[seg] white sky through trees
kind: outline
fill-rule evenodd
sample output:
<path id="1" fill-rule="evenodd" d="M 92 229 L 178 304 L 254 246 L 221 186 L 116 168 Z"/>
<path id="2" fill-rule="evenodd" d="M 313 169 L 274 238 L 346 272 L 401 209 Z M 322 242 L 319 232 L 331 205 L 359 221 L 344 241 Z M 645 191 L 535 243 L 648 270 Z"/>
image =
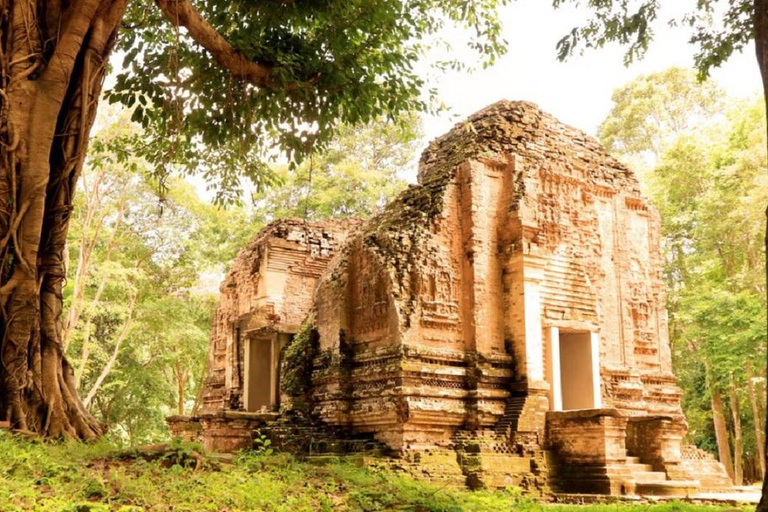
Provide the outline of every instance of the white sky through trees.
<path id="1" fill-rule="evenodd" d="M 623 64 L 624 48 L 614 45 L 576 55 L 564 63 L 557 60 L 556 43 L 575 26 L 582 25 L 589 15 L 588 9 L 567 4 L 557 11 L 552 8 L 552 0 L 513 0 L 501 12 L 509 52 L 487 70 L 437 73 L 431 71 L 428 63 L 423 64 L 423 74 L 429 77 L 429 85 L 438 87 L 439 99 L 451 110 L 438 116 L 425 115 L 423 119 L 424 145 L 446 132 L 456 123 L 478 110 L 500 99 L 532 101 L 560 120 L 595 136 L 598 126 L 611 110 L 611 92 L 639 75 L 661 71 L 673 66 L 692 68 L 696 48 L 687 42 L 691 32 L 685 26 L 669 27 L 667 23 L 670 18 L 680 18 L 695 7 L 696 0 L 663 0 L 664 6 L 654 27 L 655 39 L 644 59 L 627 67 Z M 753 44 L 743 52 L 734 54 L 722 68 L 713 70 L 712 77 L 732 96 L 759 96 L 760 80 Z M 457 56 L 470 63 L 477 57 L 464 46 L 467 33 L 448 33 L 447 38 L 452 44 L 452 50 L 435 50 L 429 59 L 439 60 Z M 207 189 L 202 177 L 187 177 L 202 198 L 211 199 L 214 194 Z M 400 177 L 415 183 L 417 162 L 403 170 Z M 115 53 L 113 63 L 117 68 L 124 55 Z M 114 83 L 110 78 L 107 88 Z"/>
<path id="2" fill-rule="evenodd" d="M 690 31 L 685 27 L 669 27 L 666 22 L 673 17 L 679 18 L 695 6 L 695 0 L 667 0 L 655 26 L 656 37 L 644 59 L 626 68 L 623 63 L 624 49 L 616 45 L 596 50 L 587 50 L 583 56 L 576 55 L 563 64 L 557 60 L 555 46 L 559 39 L 587 18 L 588 10 L 568 5 L 558 10 L 553 10 L 550 0 L 516 0 L 502 10 L 505 37 L 509 44 L 508 52 L 491 68 L 472 73 L 448 73 L 438 78 L 440 97 L 453 111 L 454 116 L 424 117 L 425 139 L 429 141 L 450 129 L 454 123 L 489 104 L 501 99 L 532 101 L 562 121 L 595 136 L 599 124 L 610 111 L 612 91 L 639 75 L 663 70 L 673 66 L 693 68 L 694 47 L 688 43 Z M 714 71 L 712 76 L 731 96 L 758 95 L 760 80 L 753 44 L 742 53 L 733 55 L 723 67 Z"/>

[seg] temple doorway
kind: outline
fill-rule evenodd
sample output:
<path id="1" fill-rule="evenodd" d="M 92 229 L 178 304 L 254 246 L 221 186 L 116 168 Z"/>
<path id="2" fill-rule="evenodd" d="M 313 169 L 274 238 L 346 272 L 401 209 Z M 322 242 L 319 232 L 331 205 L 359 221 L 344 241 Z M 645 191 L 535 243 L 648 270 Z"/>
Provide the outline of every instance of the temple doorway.
<path id="1" fill-rule="evenodd" d="M 596 383 L 594 377 L 591 337 L 589 332 L 577 333 L 567 333 L 561 332 L 559 341 L 560 345 L 560 366 L 561 374 L 560 378 L 562 390 L 562 402 L 563 410 L 580 409 L 591 409 L 596 407 L 595 400 L 595 387 Z"/>
<path id="2" fill-rule="evenodd" d="M 290 334 L 279 333 L 271 336 L 257 336 L 249 337 L 245 346 L 245 366 L 244 407 L 248 412 L 273 411 L 279 407 L 280 402 L 279 373 L 281 352 L 283 348 L 291 338 Z"/>
<path id="3" fill-rule="evenodd" d="M 558 411 L 562 410 L 593 409 L 601 407 L 601 399 L 599 361 L 599 337 L 597 333 L 586 331 L 567 331 L 552 327 L 550 331 L 549 362 L 547 370 L 550 387 L 550 401 L 551 409 Z"/>

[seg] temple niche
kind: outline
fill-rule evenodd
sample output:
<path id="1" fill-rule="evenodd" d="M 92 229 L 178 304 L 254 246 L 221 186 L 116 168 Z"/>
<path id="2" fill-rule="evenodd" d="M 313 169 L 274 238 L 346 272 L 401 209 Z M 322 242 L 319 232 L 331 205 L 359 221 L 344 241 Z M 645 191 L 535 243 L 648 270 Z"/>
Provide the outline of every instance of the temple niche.
<path id="1" fill-rule="evenodd" d="M 244 419 L 235 411 L 252 411 L 251 398 L 278 410 L 280 355 L 302 322 L 314 341 L 309 357 L 303 417 L 314 429 L 325 428 L 338 437 L 370 437 L 412 468 L 426 467 L 431 477 L 457 480 L 472 486 L 520 485 L 536 492 L 589 492 L 607 494 L 686 494 L 731 485 L 721 465 L 703 452 L 684 444 L 687 425 L 681 409 L 681 391 L 673 374 L 667 329 L 658 214 L 641 194 L 636 177 L 589 136 L 563 124 L 530 103 L 502 101 L 481 110 L 429 145 L 421 159 L 417 185 L 412 186 L 377 216 L 352 231 L 349 221 L 342 222 L 306 270 L 308 260 L 285 266 L 277 249 L 262 249 L 266 235 L 244 252 L 227 278 L 211 347 L 211 374 L 206 387 L 204 411 Z M 253 342 L 270 337 L 270 349 L 253 348 Z M 285 432 L 278 418 L 273 431 Z"/>

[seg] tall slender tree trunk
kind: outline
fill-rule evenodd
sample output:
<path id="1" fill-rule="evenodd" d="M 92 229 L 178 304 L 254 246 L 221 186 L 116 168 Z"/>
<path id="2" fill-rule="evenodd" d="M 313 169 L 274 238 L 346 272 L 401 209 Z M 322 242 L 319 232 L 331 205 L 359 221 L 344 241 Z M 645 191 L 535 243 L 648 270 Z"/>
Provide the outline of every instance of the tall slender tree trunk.
<path id="1" fill-rule="evenodd" d="M 127 0 L 71 0 L 67 2 L 48 0 L 0 0 L 0 142 L 0 194 L 5 198 L 0 205 L 0 366 L 0 419 L 10 421 L 12 427 L 51 436 L 93 438 L 100 434 L 101 428 L 83 406 L 75 388 L 71 368 L 63 354 L 61 342 L 62 289 L 64 280 L 64 251 L 73 195 L 81 169 L 109 57 L 114 45 Z"/>
<path id="2" fill-rule="evenodd" d="M 766 109 L 766 115 L 768 118 L 768 0 L 754 0 L 753 9 L 753 13 L 754 17 L 753 21 L 756 55 L 761 75 Z M 764 478 L 761 499 L 757 507 L 757 511 L 762 512 L 768 512 L 768 479 Z M 768 251 L 768 222 L 766 223 L 765 244 L 766 251 Z M 766 265 L 766 298 L 768 303 L 768 265 Z M 764 444 L 763 460 L 765 461 L 765 453 L 768 452 L 768 444 Z M 768 436 L 766 436 L 763 443 L 768 443 Z M 768 206 L 766 212 L 766 218 L 768 221 Z M 765 360 L 766 366 L 768 368 L 768 360 Z M 765 330 L 768 334 L 768 323 Z M 768 399 L 768 392 L 765 397 Z M 768 349 L 766 353 L 768 357 Z"/>
<path id="3" fill-rule="evenodd" d="M 112 354 L 110 358 L 102 370 L 83 401 L 85 407 L 89 407 L 92 401 L 100 389 L 106 379 L 113 370 L 119 356 L 121 346 L 131 329 L 133 320 L 133 314 L 137 298 L 137 292 L 131 298 L 129 304 L 127 317 L 116 339 Z"/>
<path id="4" fill-rule="evenodd" d="M 94 217 L 100 204 L 99 197 L 99 187 L 106 171 L 102 169 L 96 174 L 91 190 L 85 185 L 86 201 L 86 211 L 79 248 L 78 256 L 71 297 L 71 304 L 62 325 L 61 342 L 65 355 L 73 332 L 77 324 L 82 311 L 85 298 L 85 284 L 88 273 L 92 254 L 99 235 L 89 236 Z"/>
<path id="5" fill-rule="evenodd" d="M 80 359 L 79 365 L 74 369 L 74 380 L 76 388 L 80 389 L 82 378 L 87 368 L 90 356 L 91 343 L 90 339 L 94 328 L 92 314 L 89 314 L 82 328 L 82 341 Z M 91 302 L 91 306 L 94 310 L 100 302 L 101 297 L 107 285 L 107 276 L 102 278 Z M 66 350 L 66 346 L 63 348 Z M 79 321 L 79 313 L 78 318 Z"/>
<path id="6" fill-rule="evenodd" d="M 731 373 L 729 385 L 729 406 L 732 416 L 734 431 L 734 447 L 733 451 L 734 459 L 734 483 L 737 485 L 743 485 L 743 441 L 740 408 L 739 401 L 736 390 L 736 386 Z"/>
<path id="7" fill-rule="evenodd" d="M 753 418 L 753 422 L 755 433 L 756 444 L 758 453 L 757 456 L 760 473 L 760 478 L 764 479 L 766 475 L 766 467 L 763 422 L 760 411 L 755 384 L 755 378 L 753 375 L 752 365 L 748 363 L 747 372 L 748 392 Z"/>
<path id="8" fill-rule="evenodd" d="M 174 372 L 176 377 L 177 385 L 177 412 L 180 416 L 184 415 L 185 409 L 185 402 L 186 380 L 187 372 L 180 368 L 176 368 Z"/>
<path id="9" fill-rule="evenodd" d="M 719 388 L 713 383 L 711 391 L 711 402 L 713 413 L 713 420 L 718 448 L 719 460 L 724 466 L 729 476 L 733 480 L 735 476 L 728 435 L 723 402 Z"/>
<path id="10" fill-rule="evenodd" d="M 711 363 L 707 360 L 705 356 L 701 356 L 703 359 L 707 384 L 710 390 L 710 400 L 713 416 L 713 423 L 718 450 L 718 458 L 725 468 L 728 475 L 733 481 L 735 476 L 725 415 L 725 410 L 720 389 L 714 379 Z M 689 349 L 694 353 L 698 353 L 696 345 L 689 342 Z"/>
<path id="11" fill-rule="evenodd" d="M 86 201 L 86 213 L 82 228 L 83 232 L 80 240 L 77 264 L 73 283 L 69 309 L 62 323 L 62 344 L 65 355 L 72 339 L 72 335 L 86 307 L 86 300 L 85 295 L 86 283 L 91 273 L 92 256 L 97 244 L 101 241 L 104 227 L 106 214 L 100 211 L 103 207 L 103 197 L 110 192 L 110 186 L 104 186 L 104 178 L 107 169 L 102 169 L 94 176 L 94 181 L 90 187 L 84 184 L 84 192 L 87 196 Z M 122 226 L 126 200 L 124 187 L 120 192 L 117 217 L 106 241 L 106 246 L 101 265 L 110 261 L 115 245 L 115 240 Z M 92 304 L 97 305 L 105 286 L 103 281 L 98 288 Z M 76 370 L 75 375 L 77 380 L 78 373 Z"/>

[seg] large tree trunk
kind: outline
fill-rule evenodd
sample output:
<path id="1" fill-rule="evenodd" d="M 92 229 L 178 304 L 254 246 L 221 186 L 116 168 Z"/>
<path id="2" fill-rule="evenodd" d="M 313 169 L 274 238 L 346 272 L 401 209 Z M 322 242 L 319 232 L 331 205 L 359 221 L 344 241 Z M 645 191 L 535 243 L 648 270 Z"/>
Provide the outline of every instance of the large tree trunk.
<path id="1" fill-rule="evenodd" d="M 44 435 L 84 438 L 94 438 L 100 434 L 100 427 L 83 406 L 75 388 L 71 369 L 63 354 L 61 340 L 62 289 L 64 278 L 64 252 L 73 194 L 82 165 L 109 57 L 114 45 L 127 0 L 73 0 L 65 3 L 52 0 L 0 0 L 0 83 L 1 93 L 0 126 L 0 192 L 4 198 L 0 207 L 0 326 L 2 333 L 0 352 L 0 419 L 9 421 L 14 428 L 31 430 Z"/>
<path id="2" fill-rule="evenodd" d="M 725 418 L 724 407 L 720 391 L 717 385 L 713 384 L 711 391 L 711 402 L 713 413 L 713 420 L 718 448 L 719 460 L 724 466 L 728 474 L 733 481 L 734 478 L 734 470 L 729 443 L 727 427 Z"/>
<path id="3" fill-rule="evenodd" d="M 754 18 L 753 22 L 754 28 L 754 37 L 757 61 L 761 73 L 767 117 L 768 117 L 768 0 L 754 0 Z M 761 499 L 757 507 L 757 511 L 762 512 L 768 512 L 768 479 L 764 479 L 763 483 Z M 766 298 L 768 302 L 768 265 L 766 265 Z M 768 221 L 766 226 L 765 243 L 766 251 L 768 251 Z M 764 454 L 768 451 L 768 436 L 765 437 Z M 766 210 L 766 219 L 768 220 L 768 207 Z M 765 366 L 768 367 L 768 359 Z M 765 397 L 768 399 L 768 392 Z"/>

